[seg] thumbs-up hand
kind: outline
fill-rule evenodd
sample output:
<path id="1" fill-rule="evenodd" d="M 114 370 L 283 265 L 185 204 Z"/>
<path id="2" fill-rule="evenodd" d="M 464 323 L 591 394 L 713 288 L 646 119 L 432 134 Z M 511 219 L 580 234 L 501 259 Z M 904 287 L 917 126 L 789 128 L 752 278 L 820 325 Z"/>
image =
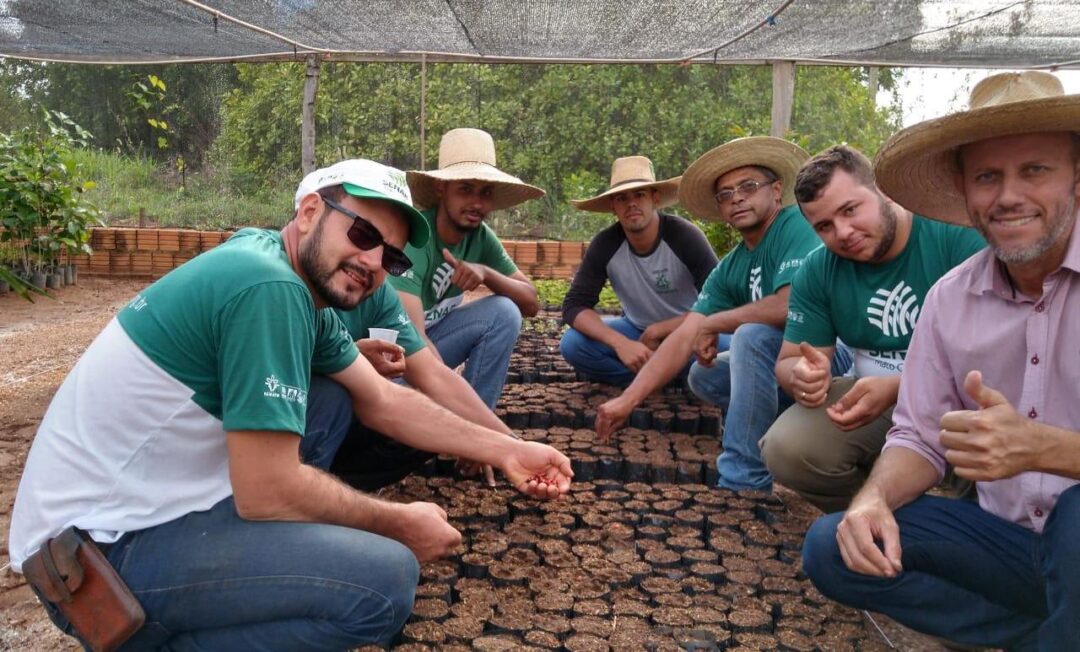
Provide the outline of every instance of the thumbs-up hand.
<path id="1" fill-rule="evenodd" d="M 831 379 L 831 363 L 828 357 L 821 351 L 806 342 L 801 342 L 799 346 L 802 356 L 792 368 L 790 386 L 794 393 L 793 398 L 801 404 L 811 408 L 820 406 L 825 402 Z"/>
<path id="2" fill-rule="evenodd" d="M 479 286 L 484 283 L 486 268 L 482 265 L 461 261 L 455 258 L 447 248 L 442 248 L 442 254 L 444 259 L 454 270 L 451 282 L 464 291 L 470 291 L 475 289 Z"/>
<path id="3" fill-rule="evenodd" d="M 947 450 L 946 457 L 958 476 L 971 480 L 986 481 L 1008 478 L 1034 468 L 1041 440 L 1035 427 L 1036 422 L 1020 415 L 1002 393 L 984 384 L 981 372 L 973 369 L 965 378 L 964 391 L 980 408 L 976 410 L 961 410 L 949 412 L 942 416 L 940 440 Z"/>

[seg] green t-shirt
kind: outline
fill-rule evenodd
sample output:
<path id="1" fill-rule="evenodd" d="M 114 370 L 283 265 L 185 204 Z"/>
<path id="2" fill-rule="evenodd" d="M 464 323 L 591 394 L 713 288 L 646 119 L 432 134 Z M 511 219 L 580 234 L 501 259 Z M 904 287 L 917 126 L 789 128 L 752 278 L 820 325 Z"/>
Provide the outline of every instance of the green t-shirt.
<path id="1" fill-rule="evenodd" d="M 751 251 L 742 241 L 723 257 L 708 277 L 691 311 L 709 315 L 758 301 L 766 295 L 770 295 L 790 283 L 805 256 L 816 247 L 821 245 L 821 241 L 802 215 L 796 204 L 781 210 L 757 246 Z"/>
<path id="2" fill-rule="evenodd" d="M 316 310 L 308 288 L 291 267 L 279 232 L 245 228 L 234 235 L 228 242 L 193 259 L 143 290 L 118 314 L 119 323 L 130 338 L 160 369 L 192 391 L 191 400 L 220 421 L 225 430 L 270 430 L 303 433 L 309 380 L 312 373 L 328 374 L 342 370 L 354 361 L 359 351 L 332 310 Z"/>
<path id="3" fill-rule="evenodd" d="M 444 259 L 442 249 L 446 247 L 457 260 L 483 264 L 506 276 L 517 272 L 516 266 L 493 231 L 485 224 L 466 234 L 460 242 L 453 246 L 446 245 L 439 239 L 436 226 L 436 208 L 422 212 L 428 220 L 431 230 L 429 242 L 423 248 L 406 247 L 405 251 L 414 266 L 402 276 L 390 278 L 390 282 L 396 290 L 420 297 L 425 314 L 425 327 L 429 327 L 442 318 L 459 305 L 463 298 L 463 291 L 450 283 L 454 270 Z"/>
<path id="4" fill-rule="evenodd" d="M 823 246 L 807 257 L 792 284 L 785 339 L 796 344 L 803 341 L 819 347 L 832 346 L 838 338 L 855 350 L 855 376 L 895 375 L 901 372 L 906 353 L 922 304 L 930 287 L 944 274 L 987 245 L 974 229 L 945 224 L 914 215 L 908 244 L 894 260 L 878 264 L 857 262 L 838 256 Z"/>
<path id="5" fill-rule="evenodd" d="M 334 310 L 354 341 L 369 337 L 368 328 L 388 328 L 398 331 L 396 343 L 403 347 L 406 357 L 424 348 L 425 344 L 409 319 L 397 293 L 392 287 L 384 283 L 369 297 L 352 310 Z"/>

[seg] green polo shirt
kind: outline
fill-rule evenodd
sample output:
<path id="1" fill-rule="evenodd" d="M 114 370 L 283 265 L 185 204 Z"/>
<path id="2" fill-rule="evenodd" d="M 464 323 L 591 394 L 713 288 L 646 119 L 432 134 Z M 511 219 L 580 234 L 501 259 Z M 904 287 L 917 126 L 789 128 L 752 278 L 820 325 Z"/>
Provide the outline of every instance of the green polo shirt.
<path id="1" fill-rule="evenodd" d="M 455 270 L 445 260 L 442 253 L 444 247 L 458 260 L 485 265 L 508 277 L 519 270 L 505 250 L 495 233 L 485 223 L 467 233 L 460 242 L 452 246 L 443 243 L 438 236 L 436 225 L 436 208 L 422 212 L 430 224 L 431 236 L 425 247 L 418 248 L 408 245 L 405 251 L 414 266 L 400 277 L 391 277 L 390 282 L 396 290 L 417 296 L 421 299 L 423 309 L 425 313 L 425 328 L 430 327 L 458 306 L 464 298 L 464 292 L 450 282 Z"/>
<path id="2" fill-rule="evenodd" d="M 791 281 L 806 255 L 816 247 L 821 246 L 821 241 L 802 215 L 796 204 L 782 209 L 756 247 L 750 250 L 743 241 L 725 255 L 707 278 L 692 311 L 706 315 L 728 310 L 760 300 L 765 296 L 774 294 Z"/>

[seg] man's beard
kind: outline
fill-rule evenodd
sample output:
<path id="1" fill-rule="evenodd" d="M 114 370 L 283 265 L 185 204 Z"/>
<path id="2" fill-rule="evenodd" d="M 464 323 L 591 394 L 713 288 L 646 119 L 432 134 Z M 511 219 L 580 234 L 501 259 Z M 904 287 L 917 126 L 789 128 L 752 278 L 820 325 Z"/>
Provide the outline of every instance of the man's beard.
<path id="1" fill-rule="evenodd" d="M 352 310 L 364 299 L 371 295 L 374 290 L 375 281 L 374 276 L 370 271 L 354 264 L 343 263 L 334 269 L 323 265 L 319 257 L 323 232 L 323 222 L 321 218 L 310 237 L 299 249 L 298 258 L 301 269 L 323 302 L 331 307 L 343 310 Z M 345 294 L 334 289 L 329 282 L 331 278 L 340 269 L 344 269 L 360 277 L 364 283 L 364 290 L 356 300 L 352 300 Z"/>
<path id="2" fill-rule="evenodd" d="M 880 260 L 891 248 L 895 242 L 897 227 L 897 215 L 895 209 L 883 198 L 879 198 L 880 208 L 880 212 L 884 229 L 881 236 L 881 240 L 873 252 L 869 262 L 875 262 Z"/>
<path id="3" fill-rule="evenodd" d="M 480 220 L 475 223 L 471 222 L 469 218 L 465 216 L 465 211 L 459 214 L 459 219 L 451 219 L 447 220 L 453 229 L 460 233 L 465 234 L 475 231 L 480 228 L 480 226 L 484 224 L 488 216 L 489 215 L 483 215 Z"/>
<path id="4" fill-rule="evenodd" d="M 1002 211 L 993 211 L 987 218 L 985 223 L 975 219 L 971 220 L 975 228 L 986 240 L 999 260 L 1007 264 L 1023 265 L 1034 261 L 1050 250 L 1071 226 L 1074 220 L 1068 218 L 1075 214 L 1076 206 L 1075 196 L 1070 195 L 1068 202 L 1062 211 L 1058 213 L 1055 219 L 1049 226 L 1049 230 L 1045 236 L 1032 244 L 1020 247 L 1006 248 L 994 240 L 989 231 L 990 220 L 1004 214 Z"/>

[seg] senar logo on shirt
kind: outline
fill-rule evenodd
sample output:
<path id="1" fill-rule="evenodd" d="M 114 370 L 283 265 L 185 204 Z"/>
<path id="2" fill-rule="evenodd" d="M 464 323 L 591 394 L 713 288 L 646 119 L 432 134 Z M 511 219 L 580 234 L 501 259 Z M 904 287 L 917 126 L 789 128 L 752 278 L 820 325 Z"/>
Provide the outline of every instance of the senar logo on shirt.
<path id="1" fill-rule="evenodd" d="M 436 300 L 441 299 L 445 294 L 449 288 L 454 270 L 454 268 L 447 263 L 443 263 L 436 270 L 433 276 L 432 283 L 432 289 L 435 295 Z"/>
<path id="2" fill-rule="evenodd" d="M 290 386 L 283 384 L 273 375 L 266 378 L 264 383 L 268 390 L 263 393 L 264 397 L 280 399 L 292 403 L 296 403 L 300 405 L 306 405 L 307 395 L 307 391 L 301 388 Z"/>
<path id="3" fill-rule="evenodd" d="M 751 297 L 751 302 L 757 301 L 761 299 L 763 295 L 761 283 L 762 281 L 762 267 L 758 266 L 750 270 L 749 288 Z"/>
<path id="4" fill-rule="evenodd" d="M 919 312 L 918 298 L 911 287 L 900 281 L 895 287 L 890 290 L 882 288 L 877 290 L 875 294 L 870 300 L 867 308 L 868 320 L 871 324 L 881 329 L 884 334 L 892 337 L 907 336 L 914 328 Z"/>

